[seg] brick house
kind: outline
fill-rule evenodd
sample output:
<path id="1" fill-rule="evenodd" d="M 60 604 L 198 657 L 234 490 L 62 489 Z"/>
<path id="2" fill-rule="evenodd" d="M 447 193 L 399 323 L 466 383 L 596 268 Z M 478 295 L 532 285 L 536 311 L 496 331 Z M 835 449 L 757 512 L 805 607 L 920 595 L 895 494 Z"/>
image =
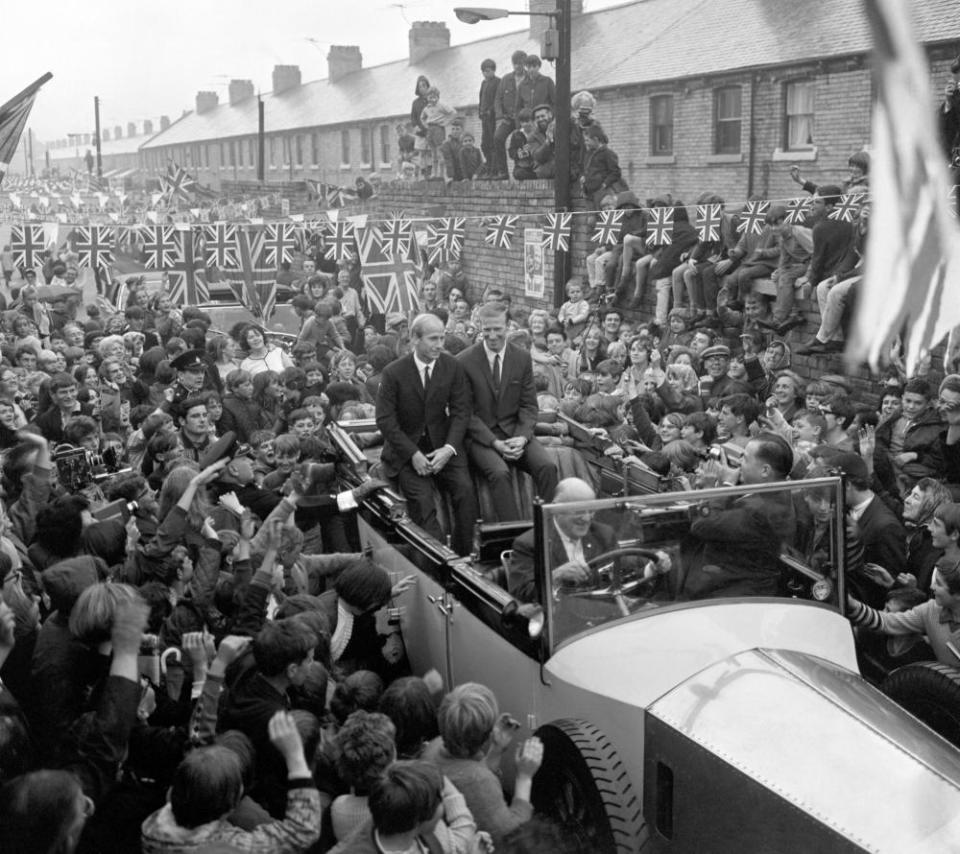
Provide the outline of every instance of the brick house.
<path id="1" fill-rule="evenodd" d="M 870 39 L 860 0 L 710 0 L 645 0 L 581 15 L 576 0 L 572 36 L 572 92 L 587 88 L 599 98 L 595 115 L 608 131 L 628 183 L 644 198 L 666 191 L 687 200 L 708 189 L 736 202 L 755 192 L 769 198 L 795 194 L 787 166 L 796 162 L 814 181 L 837 177 L 850 154 L 868 145 L 872 91 L 869 64 Z M 441 98 L 468 116 L 467 128 L 479 136 L 476 105 L 482 59 L 494 58 L 502 75 L 515 48 L 538 53 L 545 19 L 532 17 L 531 28 L 450 48 L 450 32 L 442 22 L 415 22 L 410 30 L 408 58 L 364 69 L 360 46 L 331 46 L 326 79 L 303 83 L 297 66 L 275 66 L 272 92 L 264 95 L 267 185 L 311 179 L 346 184 L 359 175 L 378 174 L 386 180 L 395 176 L 396 124 L 408 118 L 416 76 L 424 74 L 441 89 Z M 162 171 L 171 157 L 212 187 L 256 183 L 257 100 L 251 81 L 233 80 L 226 104 L 213 92 L 198 92 L 195 108 L 141 146 L 141 158 L 147 173 Z M 931 61 L 931 108 L 960 41 L 960 21 L 950 0 L 915 0 L 912 5 L 918 33 Z M 531 0 L 531 8 L 553 8 L 552 0 Z"/>

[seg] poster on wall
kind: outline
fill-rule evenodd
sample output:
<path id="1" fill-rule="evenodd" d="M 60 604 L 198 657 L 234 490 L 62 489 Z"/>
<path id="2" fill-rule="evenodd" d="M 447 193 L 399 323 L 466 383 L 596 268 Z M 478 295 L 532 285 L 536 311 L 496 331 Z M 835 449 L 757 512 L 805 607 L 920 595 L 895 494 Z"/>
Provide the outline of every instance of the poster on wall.
<path id="1" fill-rule="evenodd" d="M 524 233 L 524 288 L 525 296 L 537 299 L 543 299 L 545 286 L 544 269 L 544 250 L 542 244 L 542 229 L 536 228 L 525 228 Z"/>

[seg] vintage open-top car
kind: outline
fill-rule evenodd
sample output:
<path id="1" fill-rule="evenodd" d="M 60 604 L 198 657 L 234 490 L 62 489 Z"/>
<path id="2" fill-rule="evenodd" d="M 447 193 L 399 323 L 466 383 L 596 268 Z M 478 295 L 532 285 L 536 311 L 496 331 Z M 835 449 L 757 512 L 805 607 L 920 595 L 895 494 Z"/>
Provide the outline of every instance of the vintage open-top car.
<path id="1" fill-rule="evenodd" d="M 533 783 L 534 807 L 556 817 L 597 852 L 928 852 L 960 850 L 960 752 L 859 676 L 852 629 L 843 613 L 843 486 L 838 477 L 771 485 L 634 496 L 535 506 L 531 522 L 477 525 L 473 555 L 462 558 L 409 521 L 399 495 L 386 490 L 366 503 L 359 519 L 361 542 L 390 573 L 416 575 L 417 583 L 398 600 L 403 637 L 414 673 L 439 669 L 448 686 L 473 680 L 487 685 L 522 724 L 521 737 L 535 733 L 545 742 L 545 760 Z M 775 582 L 771 596 L 726 595 L 721 585 L 704 598 L 689 595 L 691 573 L 713 570 L 697 564 L 691 527 L 707 515 L 723 513 L 744 500 L 778 502 L 795 510 L 796 525 L 761 542 L 727 543 L 742 551 L 744 566 L 765 557 Z M 573 517 L 604 532 L 583 547 L 593 573 L 587 587 L 555 585 L 552 572 L 565 553 L 557 547 L 558 526 Z M 364 474 L 366 459 L 351 441 L 348 424 L 331 428 L 348 461 L 342 476 L 349 485 Z M 534 547 L 520 556 L 511 547 L 520 534 Z M 516 574 L 533 572 L 533 587 L 518 585 Z M 509 592 L 528 589 L 527 602 Z"/>

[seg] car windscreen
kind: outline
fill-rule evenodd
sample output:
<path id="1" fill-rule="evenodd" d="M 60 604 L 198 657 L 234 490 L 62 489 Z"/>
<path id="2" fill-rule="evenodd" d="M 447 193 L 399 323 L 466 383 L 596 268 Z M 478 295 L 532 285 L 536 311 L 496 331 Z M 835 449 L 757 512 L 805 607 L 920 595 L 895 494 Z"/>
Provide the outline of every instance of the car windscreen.
<path id="1" fill-rule="evenodd" d="M 838 604 L 842 595 L 843 495 L 839 478 L 809 480 L 545 505 L 537 508 L 533 555 L 515 551 L 511 568 L 511 589 L 521 592 L 520 598 L 544 603 L 551 646 L 599 625 L 680 603 L 721 598 L 783 597 Z"/>

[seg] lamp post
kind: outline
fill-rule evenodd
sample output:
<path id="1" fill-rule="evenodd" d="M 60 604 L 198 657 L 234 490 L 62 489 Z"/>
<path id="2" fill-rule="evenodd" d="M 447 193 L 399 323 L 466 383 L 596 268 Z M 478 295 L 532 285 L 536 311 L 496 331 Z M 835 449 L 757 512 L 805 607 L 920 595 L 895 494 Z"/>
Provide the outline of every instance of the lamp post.
<path id="1" fill-rule="evenodd" d="M 555 110 L 554 161 L 555 168 L 554 187 L 554 206 L 557 213 L 570 211 L 570 157 L 571 41 L 571 0 L 556 0 L 556 10 L 548 12 L 528 11 L 520 12 L 497 8 L 479 7 L 458 7 L 454 9 L 455 16 L 464 23 L 471 24 L 517 15 L 530 16 L 545 16 L 551 18 L 557 33 L 556 79 L 555 84 L 556 99 Z M 571 270 L 570 253 L 557 251 L 554 258 L 554 305 L 558 306 L 565 300 L 564 287 Z"/>

